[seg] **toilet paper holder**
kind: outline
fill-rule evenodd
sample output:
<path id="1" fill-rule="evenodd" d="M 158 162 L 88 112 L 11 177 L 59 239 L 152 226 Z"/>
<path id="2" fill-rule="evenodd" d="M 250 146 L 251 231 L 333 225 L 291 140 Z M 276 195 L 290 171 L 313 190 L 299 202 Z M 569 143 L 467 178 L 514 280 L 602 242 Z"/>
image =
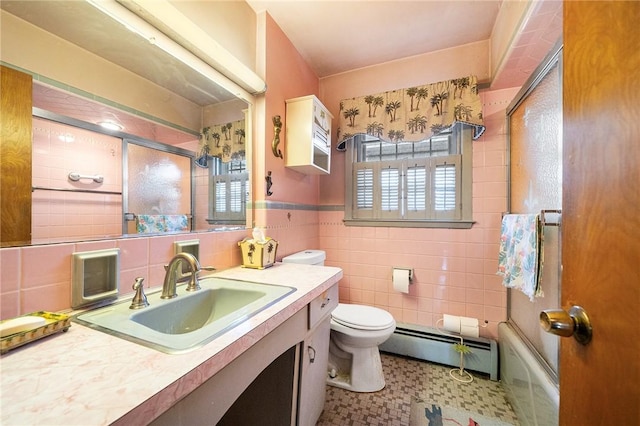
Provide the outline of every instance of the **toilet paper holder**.
<path id="1" fill-rule="evenodd" d="M 408 276 L 410 283 L 413 279 L 413 270 L 412 268 L 402 267 L 393 267 L 392 270 L 405 270 L 409 272 L 409 278 Z"/>

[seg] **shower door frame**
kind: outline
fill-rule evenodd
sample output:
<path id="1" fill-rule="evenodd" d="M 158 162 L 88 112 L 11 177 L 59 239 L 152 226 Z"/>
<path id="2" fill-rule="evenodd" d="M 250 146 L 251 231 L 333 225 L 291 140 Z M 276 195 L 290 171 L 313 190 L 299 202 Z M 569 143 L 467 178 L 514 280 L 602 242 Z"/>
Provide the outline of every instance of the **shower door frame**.
<path id="1" fill-rule="evenodd" d="M 507 207 L 509 213 L 523 213 L 513 211 L 512 206 L 511 145 L 512 117 L 514 113 L 557 65 L 558 69 L 560 92 L 558 102 L 561 109 L 562 105 L 562 39 L 560 39 L 551 50 L 525 83 L 506 110 L 507 150 L 506 154 L 507 174 Z M 540 351 L 512 317 L 514 289 L 507 289 L 507 321 L 553 381 L 557 384 L 559 383 L 559 369 L 560 343 L 558 337 L 554 337 L 557 346 L 553 355 L 556 357 L 555 362 L 558 367 L 554 368 L 542 355 Z M 557 275 L 558 279 L 557 300 L 549 300 L 549 305 L 553 307 L 560 306 L 561 288 L 561 257 L 562 253 L 561 240 L 561 216 L 558 228 L 558 266 Z M 533 316 L 532 320 L 537 321 L 537 316 Z"/>
<path id="2" fill-rule="evenodd" d="M 129 210 L 129 203 L 128 199 L 129 195 L 128 156 L 128 145 L 131 144 L 167 153 L 183 156 L 189 158 L 190 170 L 190 182 L 189 186 L 190 190 L 190 200 L 189 204 L 190 208 L 189 227 L 188 233 L 194 231 L 196 218 L 195 211 L 195 196 L 196 192 L 195 185 L 195 160 L 196 156 L 194 152 L 181 148 L 154 141 L 148 140 L 130 135 L 122 136 L 122 233 L 124 235 L 135 235 L 128 232 L 128 222 L 127 217 Z"/>

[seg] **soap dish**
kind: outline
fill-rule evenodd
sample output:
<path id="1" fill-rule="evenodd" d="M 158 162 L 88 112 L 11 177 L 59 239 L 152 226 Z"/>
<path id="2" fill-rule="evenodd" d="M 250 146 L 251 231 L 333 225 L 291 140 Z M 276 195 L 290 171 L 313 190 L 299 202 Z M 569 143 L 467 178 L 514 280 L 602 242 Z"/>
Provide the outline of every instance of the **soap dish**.
<path id="1" fill-rule="evenodd" d="M 0 354 L 4 354 L 10 350 L 55 333 L 67 331 L 71 325 L 70 316 L 63 314 L 59 314 L 42 311 L 28 314 L 23 316 L 36 316 L 46 319 L 45 325 L 29 330 L 20 332 L 0 338 Z"/>

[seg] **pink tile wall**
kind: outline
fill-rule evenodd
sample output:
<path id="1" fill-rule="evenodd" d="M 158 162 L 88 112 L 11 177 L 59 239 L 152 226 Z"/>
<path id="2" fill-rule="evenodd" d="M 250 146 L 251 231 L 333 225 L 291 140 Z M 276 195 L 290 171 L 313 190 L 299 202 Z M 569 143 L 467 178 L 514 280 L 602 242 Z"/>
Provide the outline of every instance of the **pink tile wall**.
<path id="1" fill-rule="evenodd" d="M 320 215 L 318 211 L 314 210 L 272 209 L 268 210 L 259 210 L 256 215 L 260 218 L 256 223 L 265 223 L 269 225 L 260 227 L 264 229 L 266 236 L 270 237 L 278 241 L 278 245 L 276 258 L 279 262 L 285 256 L 307 249 L 316 249 L 321 248 L 320 242 L 318 236 L 318 230 Z"/>
<path id="2" fill-rule="evenodd" d="M 34 117 L 33 122 L 33 185 L 46 188 L 87 189 L 120 193 L 122 189 L 122 143 L 121 139 Z M 122 235 L 122 195 L 77 193 L 36 190 L 32 196 L 32 241 L 36 244 L 73 240 L 83 240 Z M 207 169 L 197 168 L 195 176 L 196 186 L 196 199 L 205 201 L 196 203 L 195 215 L 197 219 L 194 229 L 209 229 L 206 220 L 208 213 L 208 178 Z M 84 179 L 78 182 L 69 181 L 68 176 L 71 171 L 89 175 L 99 174 L 105 178 L 103 184 Z M 191 151 L 197 151 L 198 139 L 175 145 Z"/>
<path id="3" fill-rule="evenodd" d="M 501 214 L 506 210 L 506 145 L 505 110 L 518 89 L 484 92 L 483 99 L 487 131 L 473 146 L 473 227 L 469 230 L 347 227 L 342 224 L 343 212 L 319 212 L 319 248 L 327 251 L 327 264 L 343 268 L 344 276 L 340 283 L 340 299 L 344 302 L 371 305 L 388 310 L 398 322 L 428 326 L 434 326 L 444 313 L 487 320 L 490 325 L 480 333 L 486 337 L 497 338 L 497 323 L 506 319 L 506 291 L 496 273 Z M 413 268 L 415 275 L 408 294 L 394 292 L 392 284 L 392 270 L 393 266 Z"/>
<path id="4" fill-rule="evenodd" d="M 33 172 L 32 181 L 34 186 L 49 188 L 82 189 L 116 192 L 122 192 L 122 143 L 120 139 L 33 117 Z M 35 190 L 32 196 L 32 239 L 34 243 L 53 242 L 72 239 L 84 239 L 114 235 L 120 235 L 122 231 L 121 213 L 122 203 L 120 195 L 62 192 Z M 68 179 L 68 174 L 73 171 L 85 175 L 101 175 L 104 179 L 103 184 L 85 179 L 75 182 Z"/>
<path id="5" fill-rule="evenodd" d="M 247 235 L 246 230 L 236 232 L 187 234 L 144 238 L 130 238 L 70 244 L 56 244 L 18 248 L 10 248 L 0 249 L 0 320 L 35 311 L 61 311 L 71 307 L 72 253 L 118 247 L 120 251 L 120 294 L 132 293 L 131 287 L 136 277 L 144 277 L 146 288 L 161 286 L 164 275 L 163 266 L 173 257 L 173 241 L 200 239 L 200 261 L 203 266 L 213 266 L 221 270 L 241 263 L 241 255 L 237 243 Z"/>

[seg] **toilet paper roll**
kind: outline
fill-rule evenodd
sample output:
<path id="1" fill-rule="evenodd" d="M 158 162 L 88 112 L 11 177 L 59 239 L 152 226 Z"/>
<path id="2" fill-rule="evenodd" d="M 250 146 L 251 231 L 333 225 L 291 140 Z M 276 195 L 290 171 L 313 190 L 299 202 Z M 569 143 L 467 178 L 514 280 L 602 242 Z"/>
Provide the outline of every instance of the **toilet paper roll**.
<path id="1" fill-rule="evenodd" d="M 443 330 L 456 333 L 460 333 L 461 329 L 460 321 L 460 317 L 446 314 L 444 314 L 443 317 Z"/>
<path id="2" fill-rule="evenodd" d="M 409 291 L 409 280 L 410 270 L 406 269 L 397 269 L 393 268 L 393 275 L 392 279 L 393 283 L 393 287 L 395 291 L 407 294 Z"/>
<path id="3" fill-rule="evenodd" d="M 479 337 L 479 328 L 478 326 L 474 326 L 464 325 L 461 324 L 460 334 L 464 336 L 471 337 Z"/>
<path id="4" fill-rule="evenodd" d="M 460 318 L 460 323 L 462 328 L 463 326 L 470 327 L 477 327 L 479 326 L 479 322 L 477 318 L 461 317 Z"/>

